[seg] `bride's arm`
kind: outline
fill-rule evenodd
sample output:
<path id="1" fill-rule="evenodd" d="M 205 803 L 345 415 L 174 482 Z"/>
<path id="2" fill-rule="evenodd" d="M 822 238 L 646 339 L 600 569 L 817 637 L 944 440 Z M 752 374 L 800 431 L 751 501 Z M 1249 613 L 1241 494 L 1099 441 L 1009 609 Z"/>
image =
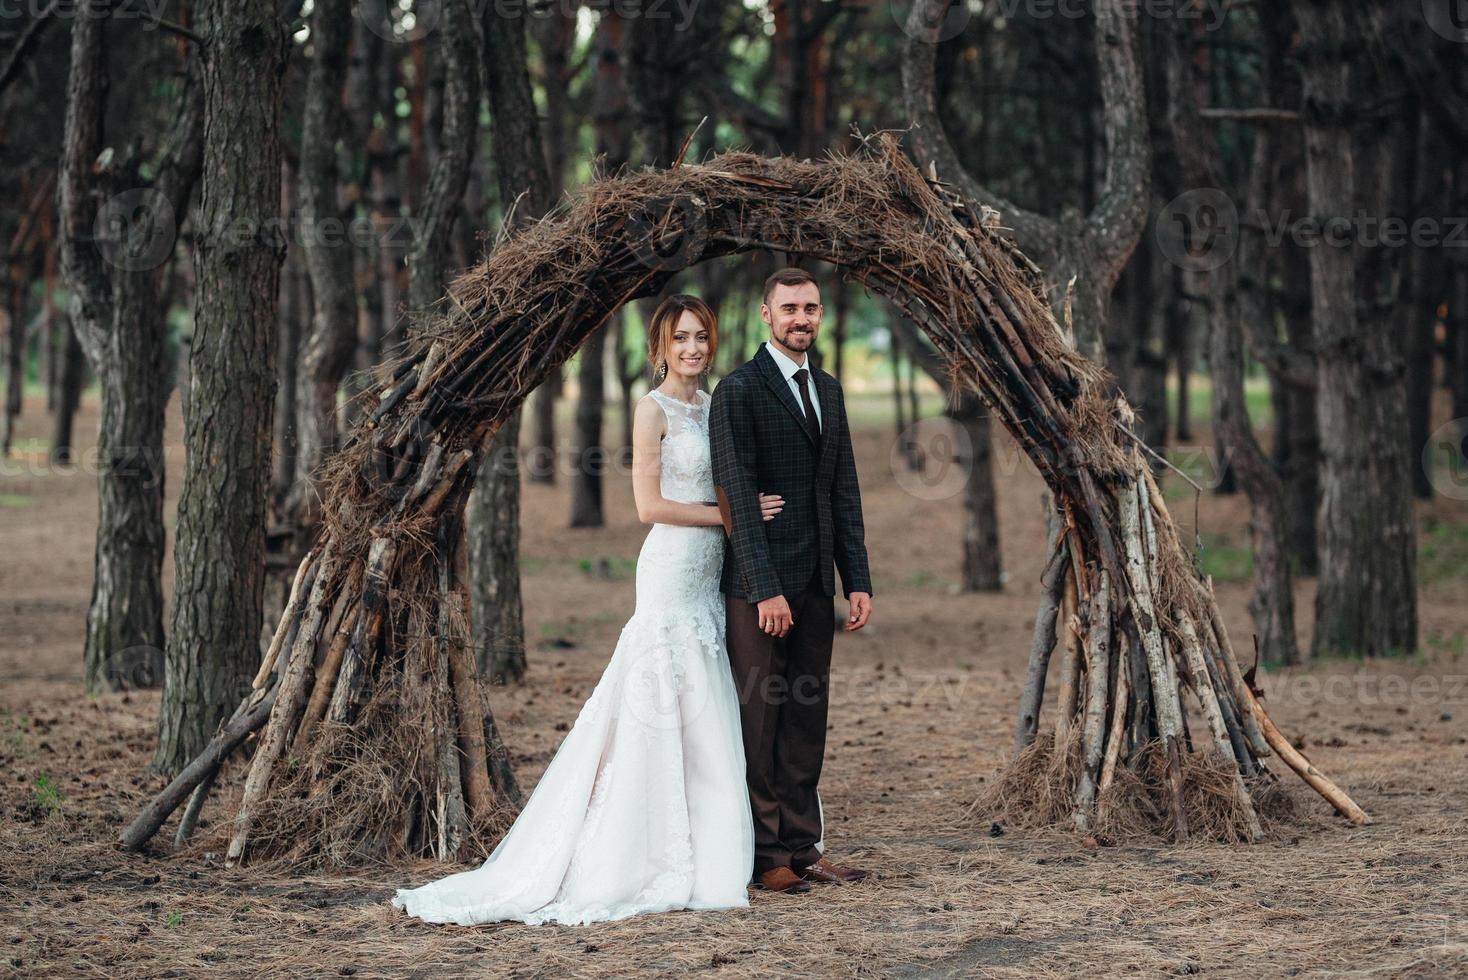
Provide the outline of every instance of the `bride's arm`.
<path id="1" fill-rule="evenodd" d="M 662 410 L 650 397 L 638 401 L 634 409 L 632 475 L 634 495 L 639 522 L 686 526 L 722 526 L 717 505 L 671 501 L 664 499 L 660 489 L 661 443 L 666 424 Z"/>

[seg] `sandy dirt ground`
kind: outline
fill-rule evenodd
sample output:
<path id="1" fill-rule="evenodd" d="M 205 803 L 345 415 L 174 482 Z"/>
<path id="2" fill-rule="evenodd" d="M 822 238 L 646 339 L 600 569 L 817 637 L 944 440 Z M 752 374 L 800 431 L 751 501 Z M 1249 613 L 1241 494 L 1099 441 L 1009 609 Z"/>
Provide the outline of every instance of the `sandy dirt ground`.
<path id="1" fill-rule="evenodd" d="M 973 804 L 1006 760 L 1034 614 L 1042 546 L 1039 479 L 1003 444 L 999 464 L 1001 535 L 1007 583 L 998 596 L 958 592 L 962 501 L 942 479 L 926 483 L 892 462 L 893 428 L 871 421 L 856 439 L 876 596 L 871 626 L 836 638 L 830 728 L 822 790 L 830 856 L 875 873 L 859 886 L 823 886 L 802 897 L 753 893 L 747 910 L 664 914 L 587 927 L 429 927 L 389 907 L 392 887 L 423 882 L 446 870 L 430 863 L 333 871 L 223 867 L 216 853 L 124 855 L 112 841 L 162 780 L 148 772 L 159 700 L 156 691 L 83 695 L 79 673 L 95 521 L 95 465 L 60 472 L 44 464 L 44 406 L 27 404 L 19 459 L 5 463 L 0 510 L 0 974 L 90 976 L 300 975 L 545 977 L 659 975 L 1013 976 L 1138 974 L 1439 976 L 1468 974 L 1468 576 L 1440 575 L 1421 590 L 1422 655 L 1395 662 L 1328 661 L 1266 675 L 1264 685 L 1278 723 L 1376 819 L 1353 829 L 1289 774 L 1297 816 L 1269 824 L 1267 842 L 1251 846 L 1136 840 L 1095 848 L 1073 833 L 999 826 Z M 609 477 L 604 530 L 567 530 L 568 487 L 525 486 L 524 579 L 530 670 L 524 686 L 495 689 L 491 699 L 523 786 L 532 787 L 599 676 L 633 603 L 633 563 L 646 529 L 636 522 L 627 478 Z M 1206 540 L 1246 544 L 1244 500 L 1204 497 L 1199 517 Z M 1230 633 L 1248 641 L 1247 580 L 1218 585 Z M 240 787 L 237 764 L 215 790 L 202 834 L 217 833 Z M 1464 503 L 1439 496 L 1420 505 L 1424 525 L 1468 523 Z M 169 425 L 169 521 L 181 478 L 181 426 L 175 413 Z M 1169 477 L 1175 515 L 1192 523 L 1191 492 Z M 1314 583 L 1299 588 L 1301 639 L 1308 646 Z M 85 447 L 97 422 L 91 402 L 77 424 Z M 868 419 L 885 418 L 886 401 L 873 398 Z"/>

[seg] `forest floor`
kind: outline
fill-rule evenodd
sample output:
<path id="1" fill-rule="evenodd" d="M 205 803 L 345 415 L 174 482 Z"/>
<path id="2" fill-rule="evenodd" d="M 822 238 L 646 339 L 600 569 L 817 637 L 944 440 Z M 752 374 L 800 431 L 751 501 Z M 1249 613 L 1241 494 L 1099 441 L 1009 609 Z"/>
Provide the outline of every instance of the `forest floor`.
<path id="1" fill-rule="evenodd" d="M 421 883 L 445 872 L 429 862 L 341 871 L 225 870 L 216 852 L 170 855 L 119 853 L 112 842 L 162 780 L 148 773 L 159 701 L 156 691 L 85 696 L 79 684 L 96 512 L 95 465 L 60 472 L 44 465 L 45 406 L 27 403 L 19 459 L 5 464 L 0 499 L 0 975 L 136 976 L 287 975 L 566 977 L 644 975 L 1016 976 L 1205 973 L 1212 975 L 1465 975 L 1468 961 L 1468 505 L 1441 494 L 1419 504 L 1422 653 L 1408 659 L 1323 661 L 1262 677 L 1273 717 L 1375 820 L 1351 828 L 1285 770 L 1297 815 L 1268 825 L 1268 840 L 1252 847 L 1142 839 L 1096 848 L 1071 832 L 997 827 L 971 805 L 1007 759 L 1036 603 L 1041 550 L 1040 481 L 1004 439 L 998 445 L 1000 530 L 1007 581 L 1002 595 L 958 593 L 962 502 L 940 479 L 930 488 L 891 461 L 892 425 L 869 422 L 856 439 L 876 597 L 871 625 L 856 634 L 837 633 L 823 794 L 829 855 L 874 873 L 860 886 L 823 886 L 801 897 L 752 893 L 749 909 L 658 915 L 587 927 L 496 925 L 472 928 L 427 926 L 389 907 L 393 887 Z M 567 530 L 568 486 L 525 486 L 523 552 L 530 671 L 523 686 L 493 689 L 492 703 L 523 786 L 532 787 L 602 671 L 633 603 L 633 564 L 646 529 L 636 522 L 627 478 L 607 478 L 604 530 Z M 1248 649 L 1246 502 L 1241 497 L 1203 497 L 1199 528 L 1231 634 Z M 232 765 L 205 811 L 204 835 L 217 834 L 240 784 Z M 174 403 L 169 428 L 168 523 L 181 481 L 181 430 Z M 1302 646 L 1308 650 L 1315 583 L 1301 582 L 1298 596 Z M 1192 491 L 1168 475 L 1175 517 L 1192 524 Z M 85 449 L 97 420 L 89 400 L 76 428 Z M 888 402 L 876 398 L 861 417 L 877 419 Z"/>

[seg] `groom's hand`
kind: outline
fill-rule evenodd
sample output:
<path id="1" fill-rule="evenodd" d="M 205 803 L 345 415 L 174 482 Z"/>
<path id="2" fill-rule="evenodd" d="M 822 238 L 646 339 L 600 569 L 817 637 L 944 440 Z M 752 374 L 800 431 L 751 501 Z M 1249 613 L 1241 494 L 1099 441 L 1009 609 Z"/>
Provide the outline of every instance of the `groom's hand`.
<path id="1" fill-rule="evenodd" d="M 760 628 L 768 634 L 778 637 L 784 637 L 793 625 L 793 617 L 784 594 L 771 597 L 759 602 L 757 608 Z"/>
<path id="2" fill-rule="evenodd" d="M 865 626 L 871 614 L 872 602 L 870 594 L 863 592 L 850 592 L 849 597 L 850 611 L 847 622 L 843 626 L 844 631 L 848 632 L 857 630 Z"/>

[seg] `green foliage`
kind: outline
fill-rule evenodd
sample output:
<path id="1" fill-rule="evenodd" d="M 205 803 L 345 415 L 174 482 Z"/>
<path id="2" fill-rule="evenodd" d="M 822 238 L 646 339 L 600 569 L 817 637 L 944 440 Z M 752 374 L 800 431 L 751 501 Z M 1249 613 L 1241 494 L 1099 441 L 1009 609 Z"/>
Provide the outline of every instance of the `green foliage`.
<path id="1" fill-rule="evenodd" d="M 56 816 L 61 814 L 63 804 L 66 798 L 57 785 L 47 775 L 43 774 L 36 778 L 32 786 L 32 805 L 36 810 L 49 816 Z"/>

